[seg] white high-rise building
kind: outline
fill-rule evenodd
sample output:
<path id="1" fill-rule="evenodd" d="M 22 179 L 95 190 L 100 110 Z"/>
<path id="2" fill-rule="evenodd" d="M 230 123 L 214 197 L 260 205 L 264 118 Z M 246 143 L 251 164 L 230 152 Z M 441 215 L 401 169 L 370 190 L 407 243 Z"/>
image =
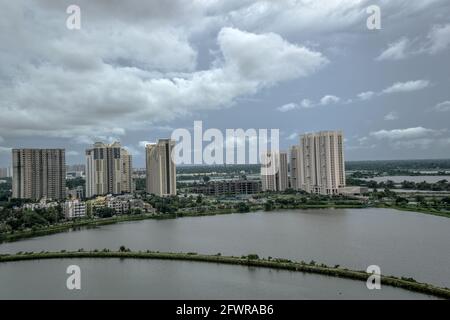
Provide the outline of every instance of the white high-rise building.
<path id="1" fill-rule="evenodd" d="M 176 187 L 176 166 L 171 156 L 175 144 L 175 140 L 165 139 L 159 139 L 157 143 L 146 144 L 146 172 L 147 176 L 146 185 L 146 189 L 147 193 L 156 194 L 154 195 L 163 196 L 176 195 L 177 192 Z"/>
<path id="2" fill-rule="evenodd" d="M 339 189 L 345 187 L 345 171 L 343 147 L 343 133 L 340 131 L 321 131 L 323 132 L 305 134 L 300 137 L 300 146 L 298 146 L 297 157 L 295 164 L 297 170 L 291 171 L 291 175 L 295 175 L 297 182 L 298 188 L 307 192 L 325 195 L 330 195 L 339 194 Z M 294 161 L 292 155 L 291 156 L 291 162 Z"/>
<path id="3" fill-rule="evenodd" d="M 265 160 L 264 160 L 267 165 L 262 165 L 261 169 L 262 191 L 285 191 L 288 187 L 288 170 L 287 153 L 283 152 L 267 152 L 265 155 Z"/>
<path id="4" fill-rule="evenodd" d="M 116 194 L 131 192 L 131 157 L 124 148 L 122 150 L 120 143 L 116 142 L 109 144 L 105 144 L 97 141 L 91 149 L 86 150 L 86 197 L 90 198 L 97 195 Z"/>

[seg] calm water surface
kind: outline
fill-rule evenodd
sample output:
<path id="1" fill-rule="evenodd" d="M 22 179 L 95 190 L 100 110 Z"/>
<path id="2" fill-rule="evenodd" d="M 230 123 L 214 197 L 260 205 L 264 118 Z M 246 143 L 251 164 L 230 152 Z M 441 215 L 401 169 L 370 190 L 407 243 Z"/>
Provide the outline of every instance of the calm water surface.
<path id="1" fill-rule="evenodd" d="M 154 299 L 354 299 L 432 299 L 433 297 L 385 286 L 380 290 L 368 290 L 363 282 L 303 273 L 269 269 L 217 264 L 179 261 L 119 259 L 56 259 L 6 263 L 0 264 L 0 299 Z M 68 276 L 65 272 L 67 267 L 73 263 L 81 267 L 81 290 L 67 290 L 66 281 Z"/>
<path id="2" fill-rule="evenodd" d="M 383 274 L 412 277 L 419 281 L 450 287 L 450 219 L 430 215 L 386 209 L 353 209 L 293 210 L 172 219 L 172 220 L 150 220 L 103 226 L 98 228 L 67 232 L 29 239 L 16 242 L 0 244 L 0 252 L 38 251 L 45 250 L 51 251 L 107 248 L 117 250 L 122 244 L 133 250 L 153 250 L 177 252 L 195 252 L 208 254 L 239 255 L 254 253 L 264 257 L 277 257 L 308 261 L 313 260 L 331 265 L 337 264 L 354 269 L 364 270 L 370 265 L 379 265 Z"/>

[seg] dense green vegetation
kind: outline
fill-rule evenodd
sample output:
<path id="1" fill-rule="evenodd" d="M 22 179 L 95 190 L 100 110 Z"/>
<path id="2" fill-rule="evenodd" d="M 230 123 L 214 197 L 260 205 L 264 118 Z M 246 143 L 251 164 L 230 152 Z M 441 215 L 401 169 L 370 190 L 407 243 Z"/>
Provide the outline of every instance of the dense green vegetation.
<path id="1" fill-rule="evenodd" d="M 193 252 L 185 253 L 167 253 L 147 251 L 133 252 L 124 246 L 120 246 L 119 251 L 111 251 L 108 249 L 89 251 L 84 251 L 82 248 L 75 252 L 67 252 L 63 250 L 60 252 L 43 252 L 37 253 L 29 252 L 12 255 L 0 255 L 0 262 L 20 261 L 40 259 L 79 258 L 123 258 L 146 259 L 181 260 L 230 264 L 289 270 L 290 271 L 315 273 L 320 274 L 363 281 L 367 281 L 370 274 L 364 271 L 352 270 L 341 268 L 337 265 L 332 267 L 312 261 L 308 263 L 303 261 L 297 262 L 286 259 L 268 257 L 267 259 L 260 258 L 257 254 L 250 254 L 246 256 L 237 257 L 231 256 L 223 256 L 219 253 L 215 255 L 204 255 Z M 403 277 L 385 276 L 381 275 L 381 284 L 396 287 L 449 299 L 450 297 L 450 289 L 419 282 L 411 278 Z"/>
<path id="2" fill-rule="evenodd" d="M 134 178 L 135 185 L 135 189 L 137 192 L 141 191 L 145 191 L 146 189 L 146 179 L 144 178 Z"/>
<path id="3" fill-rule="evenodd" d="M 81 187 L 85 187 L 85 179 L 81 177 L 75 177 L 77 178 L 70 179 L 66 179 L 66 187 L 67 187 L 71 190 L 81 186 Z"/>
<path id="4" fill-rule="evenodd" d="M 22 231 L 30 229 L 35 230 L 50 226 L 64 220 L 64 216 L 62 212 L 62 208 L 59 206 L 46 209 L 35 209 L 34 211 L 27 209 L 15 209 L 13 204 L 18 204 L 13 201 L 4 208 L 0 210 L 0 240 L 2 233 L 9 233 L 18 231 Z"/>
<path id="5" fill-rule="evenodd" d="M 290 193 L 288 190 L 285 194 L 277 193 L 268 193 L 255 196 L 256 199 L 261 198 L 266 200 L 264 204 L 264 210 L 269 211 L 277 209 L 291 209 L 314 208 L 327 208 L 331 207 L 338 208 L 358 208 L 367 207 L 367 205 L 364 201 L 343 196 L 331 196 L 333 197 L 319 195 L 300 193 Z"/>
<path id="6" fill-rule="evenodd" d="M 378 182 L 374 180 L 366 180 L 355 178 L 355 174 L 347 176 L 346 181 L 347 185 L 352 186 L 365 186 L 369 188 L 378 189 L 386 189 L 384 188 L 393 189 L 421 190 L 432 191 L 450 191 L 450 185 L 449 181 L 445 179 L 438 181 L 434 183 L 430 183 L 425 181 L 419 182 L 407 181 L 405 180 L 398 184 L 391 180 L 384 181 Z"/>
<path id="7" fill-rule="evenodd" d="M 422 160 L 388 160 L 366 161 L 349 161 L 345 163 L 346 170 L 356 171 L 361 170 L 379 172 L 384 172 L 388 175 L 402 175 L 398 172 L 408 172 L 420 170 L 437 170 L 450 169 L 450 159 L 431 159 L 427 160 L 426 159 Z"/>

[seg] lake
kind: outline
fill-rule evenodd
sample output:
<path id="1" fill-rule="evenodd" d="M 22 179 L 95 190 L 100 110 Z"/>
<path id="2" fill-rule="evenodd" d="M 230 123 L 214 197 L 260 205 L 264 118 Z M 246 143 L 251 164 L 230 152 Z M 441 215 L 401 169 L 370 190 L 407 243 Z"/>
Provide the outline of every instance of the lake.
<path id="1" fill-rule="evenodd" d="M 116 251 L 122 244 L 132 250 L 146 250 L 178 252 L 192 252 L 240 256 L 255 253 L 263 257 L 276 257 L 308 261 L 313 260 L 333 266 L 337 264 L 354 269 L 363 270 L 374 264 L 380 266 L 382 274 L 411 277 L 419 281 L 450 287 L 450 219 L 431 215 L 387 209 L 368 208 L 366 209 L 330 209 L 286 210 L 274 212 L 260 212 L 184 218 L 165 220 L 149 220 L 123 223 L 76 231 L 71 231 L 9 243 L 0 244 L 0 253 L 12 253 L 20 251 L 49 251 L 108 248 Z"/>
<path id="2" fill-rule="evenodd" d="M 53 260 L 42 260 L 0 263 L 0 299 L 433 299 L 433 297 L 383 285 L 381 290 L 368 290 L 364 282 L 312 274 L 269 269 L 209 263 L 157 260 L 117 259 L 57 259 Z M 65 273 L 67 266 L 77 264 L 81 271 L 81 290 L 68 290 L 65 285 L 68 275 Z"/>

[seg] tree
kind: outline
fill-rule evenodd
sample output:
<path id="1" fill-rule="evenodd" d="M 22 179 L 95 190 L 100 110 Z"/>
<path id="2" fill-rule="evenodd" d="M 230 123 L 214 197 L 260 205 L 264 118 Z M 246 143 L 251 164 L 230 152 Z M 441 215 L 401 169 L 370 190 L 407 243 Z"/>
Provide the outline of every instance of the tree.
<path id="1" fill-rule="evenodd" d="M 250 209 L 249 205 L 243 202 L 241 202 L 237 205 L 236 209 L 237 209 L 239 213 L 245 213 L 250 211 Z"/>
<path id="2" fill-rule="evenodd" d="M 100 208 L 96 208 L 95 212 L 100 218 L 104 218 L 111 217 L 115 214 L 115 210 L 111 208 L 107 207 L 98 207 Z"/>
<path id="3" fill-rule="evenodd" d="M 401 197 L 396 197 L 396 201 L 395 199 L 396 205 L 404 205 L 408 203 L 408 199 Z"/>
<path id="4" fill-rule="evenodd" d="M 264 209 L 265 211 L 269 211 L 273 210 L 274 206 L 274 202 L 272 200 L 268 200 L 264 205 Z"/>

